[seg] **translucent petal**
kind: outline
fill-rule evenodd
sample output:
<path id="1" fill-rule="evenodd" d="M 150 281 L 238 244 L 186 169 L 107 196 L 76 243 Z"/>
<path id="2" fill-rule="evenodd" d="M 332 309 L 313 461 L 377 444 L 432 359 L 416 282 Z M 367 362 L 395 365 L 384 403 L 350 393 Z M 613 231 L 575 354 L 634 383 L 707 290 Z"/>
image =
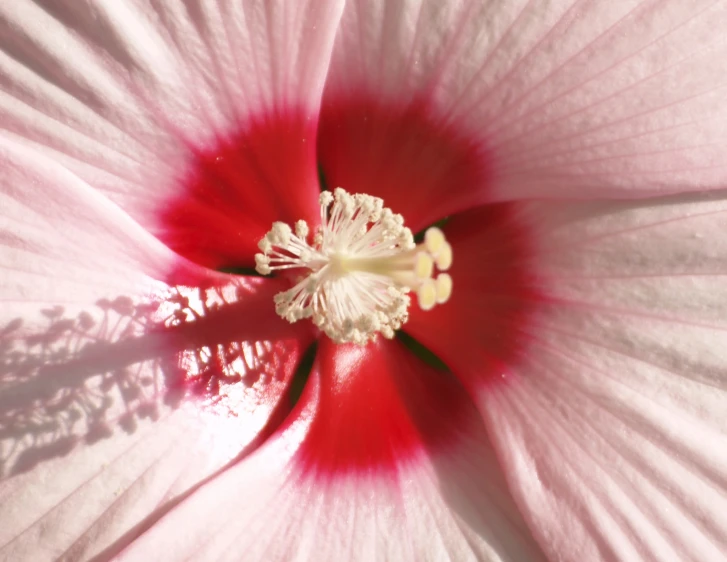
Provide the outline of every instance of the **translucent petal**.
<path id="1" fill-rule="evenodd" d="M 529 251 L 520 259 L 533 297 L 520 300 L 519 347 L 500 367 L 495 377 L 480 365 L 457 362 L 458 371 L 480 405 L 513 493 L 538 541 L 551 558 L 565 560 L 719 560 L 727 547 L 727 429 L 724 406 L 727 389 L 727 294 L 724 281 L 727 270 L 727 244 L 723 235 L 727 209 L 724 193 L 707 197 L 652 200 L 647 203 L 581 204 L 530 204 L 518 206 L 513 218 L 527 234 Z M 461 330 L 460 335 L 473 347 L 483 330 Z M 456 361 L 446 344 L 437 349 L 445 360 Z"/>
<path id="2" fill-rule="evenodd" d="M 9 560 L 86 559 L 134 537 L 134 528 L 232 461 L 255 448 L 289 410 L 286 388 L 310 335 L 279 320 L 271 307 L 272 295 L 281 289 L 278 283 L 213 276 L 177 256 L 96 191 L 60 165 L 31 150 L 0 137 L 0 295 L 0 504 L 0 558 Z M 171 279 L 197 283 L 197 287 L 169 285 Z"/>
<path id="3" fill-rule="evenodd" d="M 169 0 L 150 2 L 105 0 L 92 3 L 65 0 L 58 2 L 17 1 L 0 7 L 0 129 L 58 160 L 93 187 L 102 192 L 177 251 L 205 265 L 244 265 L 240 252 L 222 251 L 220 242 L 192 244 L 189 229 L 205 231 L 235 239 L 251 262 L 254 244 L 274 220 L 292 220 L 315 215 L 318 190 L 314 146 L 321 91 L 341 6 L 339 1 L 270 2 L 257 0 L 186 3 Z M 237 231 L 225 216 L 230 207 L 236 210 Z M 223 263 L 213 251 L 216 244 L 218 253 L 236 263 Z M 279 167 L 280 158 L 287 160 L 287 166 Z"/>
<path id="4" fill-rule="evenodd" d="M 377 344 L 364 350 L 321 342 L 321 357 L 294 420 L 252 457 L 236 465 L 182 503 L 122 553 L 121 560 L 147 556 L 176 560 L 192 558 L 223 560 L 384 560 L 542 560 L 506 491 L 478 414 L 452 378 L 424 366 L 399 344 Z"/>
<path id="5" fill-rule="evenodd" d="M 425 109 L 435 129 L 456 132 L 480 152 L 485 174 L 464 186 L 455 181 L 449 186 L 455 199 L 466 189 L 470 205 L 460 200 L 460 209 L 483 202 L 534 197 L 630 197 L 719 188 L 727 182 L 724 91 L 727 81 L 725 70 L 727 9 L 724 3 L 707 0 L 686 3 L 681 0 L 603 2 L 587 0 L 520 1 L 460 1 L 414 0 L 398 2 L 355 0 L 346 4 L 325 93 L 325 107 L 375 103 L 393 114 Z M 429 166 L 429 158 L 423 157 L 420 165 Z"/>

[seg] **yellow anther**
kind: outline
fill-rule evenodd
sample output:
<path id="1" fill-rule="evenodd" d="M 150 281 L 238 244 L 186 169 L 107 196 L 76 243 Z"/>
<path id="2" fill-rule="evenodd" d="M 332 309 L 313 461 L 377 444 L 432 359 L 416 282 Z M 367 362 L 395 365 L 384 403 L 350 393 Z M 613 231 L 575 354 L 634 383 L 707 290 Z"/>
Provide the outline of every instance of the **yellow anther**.
<path id="1" fill-rule="evenodd" d="M 442 304 L 448 301 L 452 293 L 453 284 L 451 276 L 447 273 L 443 273 L 438 275 L 435 281 L 436 289 L 436 300 L 437 304 Z"/>
<path id="2" fill-rule="evenodd" d="M 414 270 L 415 274 L 418 279 L 427 279 L 432 276 L 434 269 L 434 261 L 431 256 L 424 252 L 418 252 L 416 256 L 415 266 Z"/>
<path id="3" fill-rule="evenodd" d="M 441 248 L 442 244 L 446 243 L 446 239 L 444 233 L 438 227 L 431 227 L 425 232 L 424 241 L 426 248 L 432 256 L 436 256 Z"/>
<path id="4" fill-rule="evenodd" d="M 435 256 L 435 260 L 437 267 L 440 271 L 446 271 L 451 267 L 453 258 L 453 254 L 451 245 L 448 242 L 444 241 L 440 247 L 438 252 Z"/>
<path id="5" fill-rule="evenodd" d="M 428 279 L 422 283 L 417 290 L 417 297 L 420 308 L 425 311 L 431 310 L 437 304 L 437 291 L 435 282 L 431 279 Z"/>

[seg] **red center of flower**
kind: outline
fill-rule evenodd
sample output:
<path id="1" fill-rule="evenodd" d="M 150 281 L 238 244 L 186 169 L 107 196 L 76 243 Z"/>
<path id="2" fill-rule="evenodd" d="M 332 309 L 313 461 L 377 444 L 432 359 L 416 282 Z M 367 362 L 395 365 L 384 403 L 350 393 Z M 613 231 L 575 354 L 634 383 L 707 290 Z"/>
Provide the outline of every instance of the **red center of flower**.
<path id="1" fill-rule="evenodd" d="M 449 125 L 434 123 L 423 106 L 415 105 L 403 110 L 364 101 L 343 101 L 325 104 L 319 119 L 306 117 L 296 111 L 268 115 L 251 121 L 236 134 L 220 138 L 213 145 L 193 147 L 194 159 L 188 167 L 181 195 L 163 210 L 156 229 L 162 241 L 181 255 L 209 268 L 240 267 L 254 268 L 258 242 L 277 220 L 291 224 L 301 218 L 316 226 L 319 206 L 318 164 L 329 188 L 342 187 L 352 193 L 365 193 L 382 198 L 387 206 L 404 216 L 407 226 L 416 232 L 444 217 L 471 206 L 473 186 L 484 185 L 488 172 L 488 159 L 485 150 Z"/>
<path id="2" fill-rule="evenodd" d="M 315 220 L 318 212 L 318 177 L 316 163 L 316 120 L 305 118 L 300 112 L 293 111 L 283 114 L 274 114 L 251 121 L 236 134 L 220 138 L 211 146 L 192 147 L 193 160 L 189 164 L 180 197 L 173 201 L 161 212 L 157 230 L 162 241 L 182 256 L 202 265 L 214 269 L 233 267 L 253 269 L 258 242 L 274 221 Z"/>
<path id="3" fill-rule="evenodd" d="M 471 206 L 473 188 L 486 184 L 489 173 L 489 158 L 486 148 L 473 141 L 455 127 L 435 120 L 424 104 L 413 104 L 404 109 L 384 106 L 374 101 L 363 99 L 324 103 L 318 135 L 318 157 L 330 188 L 340 186 L 353 193 L 366 193 L 382 198 L 389 208 L 404 215 L 407 224 L 415 233 L 445 217 Z"/>
<path id="4" fill-rule="evenodd" d="M 324 103 L 320 119 L 302 117 L 300 112 L 276 113 L 249 122 L 239 133 L 219 140 L 215 145 L 196 148 L 181 196 L 160 216 L 159 235 L 174 251 L 211 269 L 253 268 L 259 242 L 278 220 L 291 225 L 302 219 L 313 229 L 320 223 L 319 167 L 329 190 L 340 186 L 350 193 L 364 193 L 383 199 L 385 205 L 401 215 L 414 233 L 449 215 L 455 215 L 487 200 L 488 159 L 485 149 L 451 126 L 434 120 L 422 104 L 406 108 L 386 107 L 373 101 L 345 100 Z M 461 411 L 474 411 L 470 400 L 455 381 L 439 380 L 421 360 L 395 343 L 380 341 L 354 352 L 323 341 L 316 364 L 318 395 L 307 391 L 300 400 L 315 403 L 316 414 L 309 437 L 302 442 L 300 459 L 315 472 L 338 473 L 392 465 L 395 461 L 456 441 L 456 423 L 433 423 L 433 419 L 459 420 Z M 417 321 L 413 332 L 448 363 L 447 349 L 437 349 L 439 340 L 457 339 L 460 345 L 479 345 L 476 341 L 488 341 L 486 332 L 495 335 L 493 353 L 502 355 L 517 347 L 506 343 L 518 335 L 518 318 L 506 311 L 502 318 L 488 316 L 489 324 L 483 328 L 476 321 L 478 312 L 461 299 L 455 299 L 467 312 L 452 307 L 436 317 L 447 324 L 447 334 L 434 324 L 431 338 L 420 336 L 427 320 Z M 525 292 L 516 263 L 521 256 L 489 252 L 488 273 L 496 278 L 500 271 L 507 271 L 505 292 L 511 291 L 514 301 Z M 454 296 L 459 283 L 470 292 L 478 282 L 467 282 L 468 264 L 478 262 L 481 244 L 463 241 L 468 252 L 458 256 L 457 239 L 452 239 L 455 267 L 463 281 L 453 275 Z M 267 326 L 288 324 L 275 316 L 275 306 L 271 299 Z M 488 315 L 487 295 L 478 295 L 474 307 L 484 306 Z M 252 330 L 260 318 L 239 318 Z M 218 367 L 229 377 L 234 365 Z M 422 381 L 417 381 L 417 365 L 421 365 Z M 502 356 L 497 369 L 511 358 Z M 493 255 L 504 263 L 491 263 Z M 512 224 L 502 234 L 510 236 Z M 491 232 L 487 240 L 498 240 Z M 172 283 L 189 282 L 171 278 Z M 482 272 L 474 267 L 476 278 Z M 423 379 L 432 380 L 428 388 Z"/>
<path id="5" fill-rule="evenodd" d="M 350 345 L 337 346 L 328 341 L 322 342 L 318 364 L 319 387 L 315 393 L 316 410 L 309 430 L 299 452 L 298 460 L 304 470 L 322 479 L 343 474 L 360 475 L 377 471 L 391 471 L 422 454 L 429 455 L 458 449 L 462 435 L 477 431 L 481 423 L 473 405 L 463 389 L 453 377 L 426 365 L 400 343 L 380 340 L 366 348 Z"/>

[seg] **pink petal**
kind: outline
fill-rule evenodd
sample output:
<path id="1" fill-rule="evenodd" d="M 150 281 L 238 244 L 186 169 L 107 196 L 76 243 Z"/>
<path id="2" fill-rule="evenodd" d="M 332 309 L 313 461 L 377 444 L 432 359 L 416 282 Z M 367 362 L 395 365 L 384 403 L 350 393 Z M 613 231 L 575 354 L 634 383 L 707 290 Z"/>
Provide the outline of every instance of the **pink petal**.
<path id="1" fill-rule="evenodd" d="M 488 174 L 468 186 L 471 204 L 512 198 L 641 196 L 721 187 L 727 184 L 724 89 L 727 84 L 727 42 L 722 31 L 727 25 L 727 5 L 709 0 L 686 2 L 681 0 L 601 2 L 582 0 L 560 0 L 545 4 L 526 0 L 445 2 L 422 0 L 395 2 L 355 0 L 346 4 L 324 98 L 337 104 L 366 97 L 393 111 L 405 112 L 412 107 L 425 108 L 435 129 L 457 130 L 462 138 L 470 139 L 487 160 Z M 460 186 L 450 186 L 455 194 Z"/>
<path id="2" fill-rule="evenodd" d="M 230 280 L 224 276 L 212 277 L 172 253 L 118 208 L 63 167 L 28 148 L 0 138 L 0 295 L 0 506 L 0 558 L 10 560 L 87 559 L 113 544 L 130 540 L 145 517 L 183 495 L 230 462 L 257 446 L 289 410 L 286 389 L 300 356 L 311 337 L 306 329 L 295 329 L 275 315 L 270 302 L 280 287 L 275 281 Z M 205 283 L 201 288 L 169 286 L 160 280 L 170 277 Z"/>
<path id="3" fill-rule="evenodd" d="M 159 282 L 173 269 L 186 267 L 183 260 L 173 254 L 103 196 L 54 161 L 5 137 L 0 137 L 0 166 L 3 171 L 0 193 L 0 262 L 3 272 L 0 278 L 3 301 L 0 313 L 6 322 L 16 316 L 23 316 L 26 330 L 29 323 L 47 325 L 40 309 L 57 305 L 79 308 L 73 314 L 101 298 L 123 294 L 148 295 L 167 288 L 166 284 Z"/>
<path id="4" fill-rule="evenodd" d="M 223 214 L 235 206 L 237 224 L 251 222 L 258 230 L 242 235 L 244 245 L 261 236 L 274 220 L 293 220 L 315 214 L 318 188 L 315 159 L 315 125 L 333 38 L 342 7 L 341 0 L 288 2 L 256 0 L 208 2 L 187 4 L 171 0 L 148 2 L 105 0 L 90 5 L 72 0 L 40 4 L 29 0 L 21 0 L 0 7 L 0 25 L 3 33 L 0 59 L 0 128 L 60 161 L 89 184 L 102 191 L 144 225 L 182 253 L 196 259 L 200 251 L 188 248 L 190 235 L 184 226 L 212 207 L 213 215 L 207 217 L 206 228 L 219 238 L 217 222 L 228 223 Z M 187 212 L 180 225 L 161 216 L 173 204 Z M 229 227 L 225 233 L 234 238 L 236 233 Z"/>
<path id="5" fill-rule="evenodd" d="M 257 452 L 197 491 L 124 551 L 121 560 L 144 558 L 219 560 L 440 560 L 542 560 L 542 555 L 530 539 L 506 491 L 480 419 L 469 400 L 453 379 L 424 365 L 399 344 L 379 343 L 365 349 L 341 347 L 322 341 L 321 356 L 298 407 L 296 419 Z"/>
<path id="6" fill-rule="evenodd" d="M 539 543 L 552 558 L 566 561 L 599 560 L 720 560 L 727 550 L 727 421 L 725 414 L 727 350 L 727 244 L 723 235 L 727 211 L 727 199 L 722 195 L 698 201 L 679 199 L 655 201 L 650 204 L 578 205 L 534 204 L 522 207 L 520 219 L 533 232 L 533 263 L 544 299 L 531 315 L 528 349 L 503 372 L 504 378 L 498 385 L 483 380 L 475 391 L 511 487 Z"/>

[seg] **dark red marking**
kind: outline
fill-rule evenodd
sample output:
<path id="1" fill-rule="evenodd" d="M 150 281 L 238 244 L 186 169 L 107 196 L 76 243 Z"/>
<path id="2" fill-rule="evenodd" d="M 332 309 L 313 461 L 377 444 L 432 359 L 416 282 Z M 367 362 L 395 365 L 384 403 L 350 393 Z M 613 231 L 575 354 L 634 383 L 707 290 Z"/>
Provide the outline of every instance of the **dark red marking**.
<path id="1" fill-rule="evenodd" d="M 327 100 L 322 107 L 318 141 L 318 157 L 329 188 L 342 187 L 350 192 L 359 192 L 382 197 L 386 206 L 403 215 L 407 225 L 415 232 L 451 214 L 488 200 L 489 161 L 486 148 L 449 125 L 438 123 L 424 104 L 413 104 L 404 108 L 388 107 L 370 100 Z"/>
<path id="2" fill-rule="evenodd" d="M 441 358 L 467 386 L 506 381 L 511 369 L 523 352 L 527 343 L 532 312 L 542 298 L 534 276 L 532 262 L 532 236 L 527 227 L 518 216 L 518 203 L 485 206 L 454 216 L 444 227 L 447 238 L 453 247 L 454 259 L 450 273 L 453 279 L 453 292 L 449 301 L 425 313 L 412 305 L 410 320 L 405 326 L 405 330 Z"/>
<path id="3" fill-rule="evenodd" d="M 318 397 L 309 392 L 300 401 L 317 399 L 317 407 L 310 429 L 299 451 L 299 460 L 306 471 L 312 471 L 321 476 L 346 473 L 361 473 L 373 470 L 395 470 L 399 464 L 425 451 L 443 452 L 447 447 L 457 445 L 457 432 L 473 430 L 471 420 L 477 417 L 473 404 L 460 384 L 451 375 L 437 371 L 423 363 L 401 344 L 380 339 L 364 348 L 353 345 L 336 345 L 324 337 L 321 342 L 316 367 L 320 383 Z"/>
<path id="4" fill-rule="evenodd" d="M 291 111 L 254 119 L 237 134 L 227 139 L 220 139 L 215 146 L 193 147 L 195 160 L 175 200 L 171 201 L 160 217 L 159 238 L 181 255 L 199 264 L 214 269 L 226 267 L 253 267 L 258 242 L 277 220 L 292 223 L 301 218 L 317 225 L 319 189 L 315 149 L 317 119 L 305 116 L 302 112 Z"/>

